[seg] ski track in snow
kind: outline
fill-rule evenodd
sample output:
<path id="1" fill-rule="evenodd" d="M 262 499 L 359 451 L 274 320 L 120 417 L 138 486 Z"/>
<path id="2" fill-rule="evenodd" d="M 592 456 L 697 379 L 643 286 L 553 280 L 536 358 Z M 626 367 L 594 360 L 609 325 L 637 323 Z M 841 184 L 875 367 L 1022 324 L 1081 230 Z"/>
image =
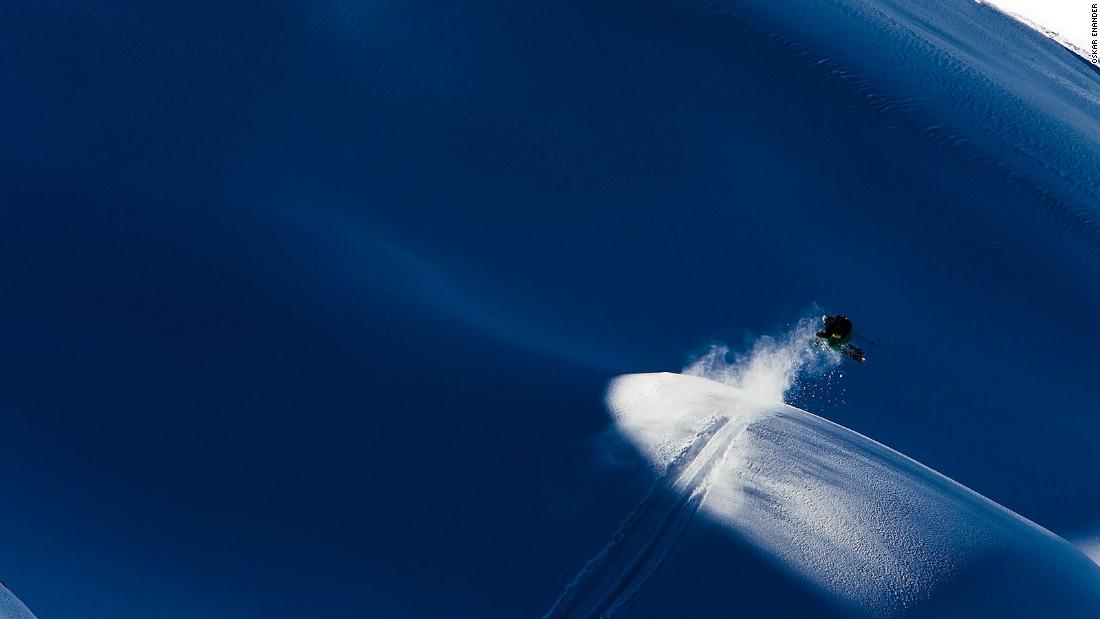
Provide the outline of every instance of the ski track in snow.
<path id="1" fill-rule="evenodd" d="M 1018 597 L 1005 607 L 1024 612 L 1046 610 L 1057 599 L 1057 616 L 1087 617 L 1100 611 L 1100 570 L 1066 541 L 969 489 L 866 437 L 781 401 L 801 377 L 829 369 L 836 360 L 807 350 L 806 341 L 812 338 L 814 320 L 805 318 L 780 337 L 761 337 L 748 354 L 731 357 L 725 348 L 717 346 L 679 374 L 621 375 L 610 384 L 605 402 L 618 429 L 660 473 L 649 491 L 598 553 L 590 559 L 566 587 L 543 619 L 611 616 L 632 598 L 660 566 L 699 511 L 735 538 L 829 598 L 846 614 L 885 616 L 912 613 L 939 616 L 953 608 L 995 615 L 989 583 L 1006 586 Z"/>
<path id="2" fill-rule="evenodd" d="M 703 501 L 709 488 L 711 474 L 726 457 L 734 440 L 746 427 L 745 423 L 731 422 L 729 417 L 716 417 L 695 436 L 668 465 L 664 474 L 656 480 L 644 498 L 620 525 L 611 539 L 580 571 L 566 587 L 544 619 L 560 619 L 568 617 L 610 617 L 640 588 L 670 552 Z"/>
<path id="3" fill-rule="evenodd" d="M 601 551 L 581 570 L 545 617 L 607 617 L 625 604 L 661 564 L 697 512 L 728 531 L 732 537 L 830 599 L 842 613 L 863 616 L 998 616 L 1008 612 L 1023 616 L 1095 617 L 1100 610 L 1100 570 L 1068 542 L 1007 509 L 891 449 L 843 427 L 777 401 L 762 399 L 749 391 L 696 376 L 668 374 L 619 376 L 609 388 L 608 405 L 618 428 L 657 468 L 666 463 L 665 473 Z M 762 348 L 759 354 L 783 354 L 783 346 Z"/>

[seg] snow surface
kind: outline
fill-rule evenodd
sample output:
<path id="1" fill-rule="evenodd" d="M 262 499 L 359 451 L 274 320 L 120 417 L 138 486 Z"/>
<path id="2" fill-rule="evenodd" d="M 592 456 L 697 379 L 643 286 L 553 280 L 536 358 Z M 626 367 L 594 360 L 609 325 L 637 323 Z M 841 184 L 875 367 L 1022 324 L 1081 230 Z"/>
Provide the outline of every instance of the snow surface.
<path id="1" fill-rule="evenodd" d="M 675 536 L 705 519 L 842 602 L 871 599 L 871 611 L 952 601 L 965 590 L 991 602 L 1043 588 L 1022 559 L 1002 561 L 1025 572 L 992 589 L 980 564 L 1040 546 L 1059 562 L 1065 548 L 920 468 L 894 470 L 893 453 L 759 396 L 784 382 L 768 371 L 711 397 L 719 415 L 704 427 L 667 386 L 652 388 L 690 441 L 656 427 L 635 441 L 663 475 L 633 513 L 602 495 L 629 475 L 574 463 L 571 446 L 605 421 L 599 402 L 604 375 L 580 367 L 667 367 L 703 336 L 769 324 L 777 312 L 818 297 L 874 324 L 867 332 L 898 345 L 873 352 L 849 419 L 927 445 L 924 452 L 1045 523 L 1095 500 L 1095 386 L 1087 370 L 1096 350 L 1100 74 L 1046 38 L 971 0 L 937 3 L 891 0 L 668 2 L 462 3 L 443 11 L 408 3 L 230 6 L 213 13 L 143 5 L 111 10 L 97 3 L 11 3 L 4 23 L 9 116 L 5 248 L 14 258 L 5 306 L 9 449 L 2 450 L 27 501 L 11 501 L 5 561 L 39 592 L 54 587 L 69 616 L 202 616 L 203 607 L 232 607 L 254 615 L 391 616 L 529 616 L 557 597 L 563 566 L 592 557 L 551 614 L 618 609 L 669 556 L 709 573 L 720 557 L 686 552 Z M 82 611 L 117 582 L 193 596 L 148 594 L 99 613 Z M 938 324 L 959 355 L 904 344 L 924 321 Z M 396 247 L 362 251 L 354 233 L 337 238 L 326 222 L 346 219 Z M 785 597 L 785 580 L 751 591 L 736 571 L 720 573 L 743 598 Z M 823 220 L 855 241 L 821 249 Z M 1084 595 L 1051 569 L 1053 594 L 1079 601 Z M 942 392 L 912 386 L 931 366 L 944 377 Z M 647 401 L 640 399 L 617 419 L 636 431 Z M 955 519 L 990 537 L 953 539 Z M 881 522 L 906 507 L 917 528 Z M 916 513 L 953 519 L 946 533 Z M 839 561 L 876 579 L 828 569 Z M 1013 539 L 983 519 L 1018 529 Z M 165 534 L 133 535 L 151 522 Z M 195 416 L 225 425 L 211 433 Z"/>
<path id="2" fill-rule="evenodd" d="M 1041 2 L 1034 0 L 987 0 L 983 3 L 994 6 L 1014 18 L 1035 29 L 1085 58 L 1089 58 L 1089 50 L 1091 39 L 1091 2 L 1087 0 L 1045 0 Z"/>
<path id="3" fill-rule="evenodd" d="M 0 583 L 0 619 L 36 619 L 35 616 L 7 587 Z"/>
<path id="4" fill-rule="evenodd" d="M 1100 564 L 1100 537 L 1092 536 L 1086 537 L 1070 537 L 1069 540 L 1091 559 L 1098 564 Z"/>
<path id="5" fill-rule="evenodd" d="M 721 526 L 741 542 L 795 577 L 845 614 L 877 616 L 908 614 L 931 616 L 1011 614 L 1029 616 L 1085 617 L 1100 614 L 1100 566 L 1064 539 L 929 468 L 862 435 L 783 402 L 808 377 L 821 377 L 841 363 L 836 353 L 811 346 L 817 318 L 802 318 L 783 335 L 760 337 L 748 353 L 733 356 L 726 347 L 715 346 L 680 373 L 631 374 L 618 377 L 610 384 L 605 400 L 617 430 L 647 458 L 657 476 L 654 485 L 599 552 L 572 579 L 545 617 L 608 617 L 624 606 L 670 554 L 698 512 Z"/>
<path id="6" fill-rule="evenodd" d="M 618 428 L 662 472 L 661 481 L 630 516 L 607 546 L 584 568 L 548 616 L 605 616 L 623 604 L 663 560 L 697 509 L 752 547 L 850 611 L 872 615 L 892 615 L 900 612 L 970 614 L 1012 609 L 1016 614 L 1043 613 L 1048 616 L 1096 616 L 1100 611 L 1100 569 L 1067 541 L 940 474 L 868 438 L 802 410 L 702 377 L 668 373 L 622 375 L 611 384 L 606 401 Z"/>

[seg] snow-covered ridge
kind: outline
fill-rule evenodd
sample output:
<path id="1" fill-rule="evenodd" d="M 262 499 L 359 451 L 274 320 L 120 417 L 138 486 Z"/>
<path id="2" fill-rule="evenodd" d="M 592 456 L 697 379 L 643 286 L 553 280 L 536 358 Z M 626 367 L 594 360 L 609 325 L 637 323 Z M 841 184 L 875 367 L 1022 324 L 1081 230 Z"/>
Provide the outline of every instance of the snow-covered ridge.
<path id="1" fill-rule="evenodd" d="M 36 619 L 35 615 L 2 583 L 0 583 L 0 619 Z"/>
<path id="2" fill-rule="evenodd" d="M 975 0 L 980 4 L 986 4 L 1015 19 L 1057 42 L 1088 61 L 1092 62 L 1090 49 L 1091 35 L 1091 24 L 1090 17 L 1092 3 L 1084 0 L 1063 0 L 1040 2 L 1032 0 Z"/>
<path id="3" fill-rule="evenodd" d="M 780 403 L 770 403 L 734 387 L 696 376 L 662 373 L 621 376 L 611 384 L 606 401 L 618 428 L 652 463 L 659 474 L 658 483 L 607 544 L 577 576 L 548 616 L 606 616 L 625 603 L 660 563 L 697 511 L 728 529 L 729 533 L 834 601 L 841 610 L 875 616 L 914 612 L 918 614 L 991 615 L 1010 610 L 1018 616 L 1100 616 L 1100 569 L 1067 541 L 938 473 L 870 439 L 800 409 Z"/>

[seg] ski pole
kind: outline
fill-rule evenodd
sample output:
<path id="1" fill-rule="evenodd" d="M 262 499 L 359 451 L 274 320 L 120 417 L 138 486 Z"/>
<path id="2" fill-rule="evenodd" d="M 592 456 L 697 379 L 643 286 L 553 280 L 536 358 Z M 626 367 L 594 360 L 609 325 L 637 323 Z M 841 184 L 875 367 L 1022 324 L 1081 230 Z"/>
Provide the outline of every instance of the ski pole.
<path id="1" fill-rule="evenodd" d="M 866 337 L 854 332 L 853 333 L 854 336 L 871 345 L 875 345 L 875 342 Z"/>

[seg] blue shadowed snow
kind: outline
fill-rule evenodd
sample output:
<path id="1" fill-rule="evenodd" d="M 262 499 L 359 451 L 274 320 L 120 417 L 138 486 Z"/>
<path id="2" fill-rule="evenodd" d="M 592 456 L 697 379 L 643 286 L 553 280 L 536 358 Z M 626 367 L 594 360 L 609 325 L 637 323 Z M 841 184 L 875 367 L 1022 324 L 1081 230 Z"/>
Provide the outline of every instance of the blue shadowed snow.
<path id="1" fill-rule="evenodd" d="M 1100 72 L 1042 35 L 970 0 L 776 3 L 767 0 L 433 3 L 201 3 L 178 7 L 46 1 L 0 7 L 1 150 L 0 155 L 0 395 L 0 455 L 9 497 L 0 513 L 0 574 L 41 617 L 530 617 L 547 613 L 645 498 L 666 507 L 681 495 L 665 488 L 645 446 L 621 434 L 603 400 L 610 381 L 620 374 L 682 369 L 718 341 L 738 352 L 809 313 L 842 312 L 876 342 L 866 363 L 794 386 L 791 403 L 892 447 L 1054 533 L 1078 539 L 1099 526 L 1100 346 Z M 753 546 L 728 519 L 669 510 L 675 535 L 661 561 L 629 563 L 648 573 L 618 608 L 621 617 L 846 613 L 851 595 L 806 576 L 797 557 L 773 552 L 783 530 Z M 957 548 L 967 565 L 909 600 L 932 615 L 977 590 L 977 606 L 1001 584 L 1027 581 L 1031 571 L 998 576 L 1028 563 L 1027 540 L 1068 549 L 1010 513 L 1002 552 Z M 1026 600 L 1042 604 L 1046 581 L 1038 577 Z M 873 548 L 856 557 L 879 566 Z"/>

